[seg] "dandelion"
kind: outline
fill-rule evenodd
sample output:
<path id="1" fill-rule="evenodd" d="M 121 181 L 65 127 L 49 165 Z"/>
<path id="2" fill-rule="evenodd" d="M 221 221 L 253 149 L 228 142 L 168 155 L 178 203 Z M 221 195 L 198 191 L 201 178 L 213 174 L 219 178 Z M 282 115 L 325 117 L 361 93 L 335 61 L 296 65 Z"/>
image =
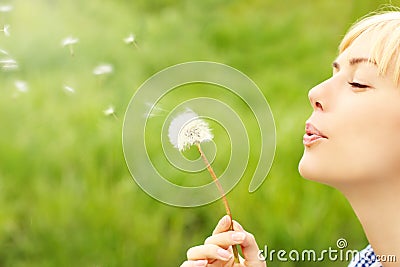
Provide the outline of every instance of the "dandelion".
<path id="1" fill-rule="evenodd" d="M 210 141 L 213 139 L 213 135 L 206 121 L 202 120 L 194 111 L 188 110 L 174 118 L 171 123 L 168 130 L 168 136 L 172 145 L 180 151 L 182 151 L 194 145 L 196 146 L 205 165 L 220 193 L 225 207 L 226 213 L 230 218 L 231 220 L 230 230 L 233 230 L 232 214 L 224 191 L 215 173 L 201 147 L 201 143 Z M 237 246 L 233 246 L 235 262 L 239 262 Z"/>
<path id="2" fill-rule="evenodd" d="M 107 109 L 103 110 L 103 114 L 106 116 L 112 116 L 116 119 L 118 119 L 116 115 L 115 109 L 114 106 L 110 105 Z"/>
<path id="3" fill-rule="evenodd" d="M 124 42 L 129 45 L 134 45 L 137 49 L 138 47 L 136 42 L 136 38 L 135 35 L 131 33 L 131 34 L 128 35 L 128 37 L 124 38 Z"/>
<path id="4" fill-rule="evenodd" d="M 93 69 L 93 74 L 96 75 L 101 75 L 108 74 L 113 72 L 113 66 L 110 64 L 101 64 L 97 66 Z"/>
<path id="5" fill-rule="evenodd" d="M 66 92 L 69 93 L 74 94 L 75 93 L 75 89 L 67 85 L 64 85 L 63 87 Z"/>
<path id="6" fill-rule="evenodd" d="M 2 27 L 4 28 L 0 30 L 1 31 L 5 33 L 3 34 L 7 37 L 10 36 L 10 30 L 9 32 L 10 26 L 9 24 L 6 24 Z"/>
<path id="7" fill-rule="evenodd" d="M 0 11 L 1 13 L 5 13 L 10 12 L 13 8 L 13 6 L 11 5 L 0 5 Z"/>
<path id="8" fill-rule="evenodd" d="M 63 47 L 68 47 L 70 52 L 70 55 L 73 56 L 74 56 L 74 53 L 73 46 L 79 42 L 79 40 L 80 39 L 76 38 L 70 36 L 68 37 L 64 39 L 63 39 L 61 43 Z"/>

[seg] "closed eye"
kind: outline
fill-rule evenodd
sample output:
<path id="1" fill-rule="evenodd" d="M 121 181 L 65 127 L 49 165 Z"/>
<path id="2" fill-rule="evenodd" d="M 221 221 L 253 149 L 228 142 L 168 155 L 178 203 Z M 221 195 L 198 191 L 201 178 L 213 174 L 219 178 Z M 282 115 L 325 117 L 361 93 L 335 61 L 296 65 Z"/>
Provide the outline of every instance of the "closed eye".
<path id="1" fill-rule="evenodd" d="M 349 85 L 353 86 L 352 87 L 361 89 L 370 88 L 370 86 L 363 84 L 362 84 L 355 82 L 349 82 Z"/>

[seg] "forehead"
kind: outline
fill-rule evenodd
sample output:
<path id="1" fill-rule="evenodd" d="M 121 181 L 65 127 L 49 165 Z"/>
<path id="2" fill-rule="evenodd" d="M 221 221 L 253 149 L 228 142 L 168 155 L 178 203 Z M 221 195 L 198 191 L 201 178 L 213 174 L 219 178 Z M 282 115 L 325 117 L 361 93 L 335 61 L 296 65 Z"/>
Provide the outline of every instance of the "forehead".
<path id="1" fill-rule="evenodd" d="M 344 69 L 350 73 L 354 73 L 354 71 L 360 71 L 365 77 L 369 77 L 371 79 L 379 79 L 374 82 L 379 81 L 379 84 L 382 85 L 399 88 L 397 80 L 392 78 L 396 76 L 396 71 L 394 59 L 390 59 L 386 65 L 386 63 L 382 64 L 382 59 L 379 54 L 376 53 L 376 48 L 377 42 L 373 34 L 368 33 L 364 33 L 359 36 L 337 57 L 333 64 L 334 69 L 337 71 Z"/>
<path id="2" fill-rule="evenodd" d="M 351 45 L 340 54 L 339 55 L 336 60 L 338 63 L 342 63 L 347 62 L 351 59 L 354 58 L 364 58 L 369 59 L 374 62 L 378 61 L 374 58 L 372 51 L 373 42 L 372 41 L 371 34 L 365 33 L 364 33 L 363 34 L 359 36 L 353 41 Z"/>

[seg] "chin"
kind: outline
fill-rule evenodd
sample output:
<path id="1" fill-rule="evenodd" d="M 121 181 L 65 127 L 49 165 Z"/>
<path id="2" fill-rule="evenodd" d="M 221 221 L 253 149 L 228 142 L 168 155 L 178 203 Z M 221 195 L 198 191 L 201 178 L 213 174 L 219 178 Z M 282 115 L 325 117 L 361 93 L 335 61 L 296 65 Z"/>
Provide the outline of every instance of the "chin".
<path id="1" fill-rule="evenodd" d="M 303 154 L 303 156 L 300 161 L 298 166 L 298 170 L 301 176 L 306 179 L 311 180 L 318 180 L 317 177 L 315 168 L 312 168 L 311 164 L 307 164 Z"/>
<path id="2" fill-rule="evenodd" d="M 335 182 L 335 180 L 332 176 L 332 174 L 329 170 L 328 171 L 329 167 L 315 159 L 308 157 L 306 156 L 308 155 L 303 155 L 303 156 L 300 161 L 298 166 L 298 170 L 301 176 L 306 179 L 309 180 L 314 181 L 332 186 Z"/>

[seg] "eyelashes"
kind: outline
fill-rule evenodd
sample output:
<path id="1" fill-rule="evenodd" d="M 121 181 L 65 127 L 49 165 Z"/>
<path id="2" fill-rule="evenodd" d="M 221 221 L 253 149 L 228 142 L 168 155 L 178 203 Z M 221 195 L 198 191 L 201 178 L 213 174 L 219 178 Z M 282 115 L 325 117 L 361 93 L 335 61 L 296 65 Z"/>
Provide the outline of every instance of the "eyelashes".
<path id="1" fill-rule="evenodd" d="M 356 82 L 348 82 L 349 86 L 350 84 L 352 88 L 359 89 L 366 89 L 370 88 L 370 86 L 365 84 L 363 84 Z"/>

